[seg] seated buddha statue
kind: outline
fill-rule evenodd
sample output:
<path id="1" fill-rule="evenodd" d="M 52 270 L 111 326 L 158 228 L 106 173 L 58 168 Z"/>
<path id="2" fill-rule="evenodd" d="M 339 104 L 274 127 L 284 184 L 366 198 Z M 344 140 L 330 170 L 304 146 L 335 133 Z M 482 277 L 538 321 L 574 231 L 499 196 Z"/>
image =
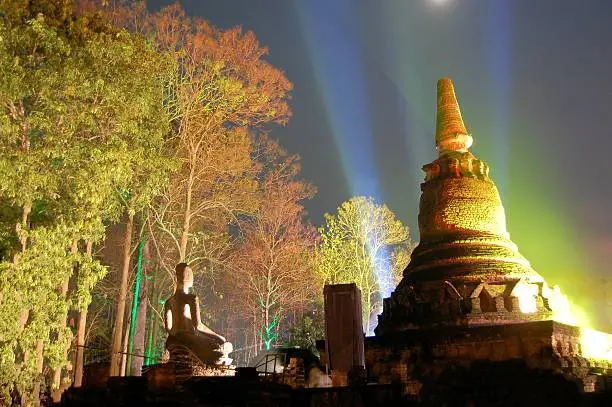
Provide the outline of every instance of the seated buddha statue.
<path id="1" fill-rule="evenodd" d="M 166 300 L 164 308 L 164 323 L 168 335 L 166 346 L 172 356 L 173 350 L 181 346 L 187 348 L 204 365 L 210 366 L 223 364 L 227 365 L 231 364 L 232 359 L 227 356 L 233 349 L 231 343 L 226 341 L 224 337 L 216 333 L 201 321 L 198 297 L 190 291 L 193 286 L 193 273 L 190 267 L 185 263 L 181 263 L 176 266 L 177 287 L 174 294 Z"/>

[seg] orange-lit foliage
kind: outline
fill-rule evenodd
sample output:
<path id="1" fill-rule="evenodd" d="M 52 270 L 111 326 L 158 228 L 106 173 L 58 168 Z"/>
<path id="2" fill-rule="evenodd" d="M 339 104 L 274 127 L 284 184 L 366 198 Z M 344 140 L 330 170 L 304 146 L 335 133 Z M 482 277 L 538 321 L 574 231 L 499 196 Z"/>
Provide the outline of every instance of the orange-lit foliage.
<path id="1" fill-rule="evenodd" d="M 319 295 L 321 285 L 315 272 L 312 254 L 316 238 L 316 230 L 304 220 L 305 212 L 300 201 L 313 197 L 315 191 L 311 185 L 297 178 L 299 170 L 297 156 L 287 156 L 276 143 L 263 140 L 258 150 L 265 162 L 262 169 L 261 205 L 253 214 L 240 218 L 238 222 L 241 238 L 232 262 L 233 269 L 229 281 L 232 297 L 231 301 L 241 305 L 241 313 L 252 328 L 248 330 L 258 336 L 251 339 L 255 344 L 259 343 L 267 348 L 274 344 L 278 334 L 278 327 L 288 314 L 302 311 Z"/>
<path id="2" fill-rule="evenodd" d="M 289 108 L 286 102 L 291 85 L 282 72 L 261 59 L 268 51 L 260 46 L 252 33 L 243 34 L 239 28 L 224 31 L 218 30 L 202 20 L 188 18 L 178 5 L 172 5 L 151 16 L 152 31 L 162 50 L 171 52 L 177 62 L 177 76 L 173 79 L 172 94 L 168 102 L 175 115 L 175 128 L 177 132 L 176 152 L 183 165 L 158 207 L 155 220 L 170 242 L 177 241 L 177 254 L 170 262 L 210 257 L 210 253 L 202 252 L 199 243 L 190 237 L 195 230 L 211 230 L 222 219 L 231 219 L 237 212 L 252 211 L 256 206 L 253 197 L 256 186 L 253 180 L 255 165 L 251 153 L 250 139 L 247 129 L 252 130 L 272 121 L 283 125 L 289 117 Z M 180 232 L 171 232 L 169 225 L 180 225 Z"/>
<path id="3" fill-rule="evenodd" d="M 283 72 L 266 61 L 267 48 L 260 45 L 253 32 L 244 32 L 238 27 L 222 30 L 201 19 L 188 16 L 177 2 L 154 13 L 149 12 L 144 2 L 81 0 L 78 6 L 83 13 L 101 11 L 114 25 L 145 36 L 158 51 L 165 54 L 175 66 L 174 75 L 169 75 L 164 93 L 166 106 L 172 115 L 173 143 L 167 154 L 179 160 L 180 167 L 171 177 L 169 186 L 150 207 L 148 221 L 149 236 L 158 271 L 154 282 L 163 291 L 159 297 L 164 298 L 172 288 L 174 265 L 180 261 L 188 261 L 196 273 L 196 287 L 204 301 L 203 318 L 217 328 L 215 321 L 227 306 L 225 299 L 219 310 L 210 308 L 227 290 L 219 274 L 229 265 L 228 258 L 233 249 L 233 235 L 228 232 L 228 224 L 245 217 L 257 218 L 264 203 L 272 206 L 276 196 L 261 197 L 262 183 L 258 176 L 262 170 L 260 152 L 253 144 L 263 127 L 272 124 L 285 125 L 291 114 L 288 102 L 292 85 Z"/>
<path id="4" fill-rule="evenodd" d="M 81 10 L 91 9 L 93 4 L 107 16 L 113 24 L 149 37 L 160 52 L 167 53 L 176 65 L 175 75 L 168 78 L 166 103 L 173 116 L 172 123 L 176 136 L 172 154 L 176 155 L 182 165 L 171 181 L 171 185 L 155 207 L 153 220 L 161 233 L 158 244 L 163 246 L 165 255 L 164 264 L 169 271 L 178 260 L 195 261 L 212 256 L 211 250 L 202 251 L 199 239 L 194 239 L 194 232 L 221 227 L 238 212 L 253 211 L 257 207 L 254 201 L 256 164 L 252 156 L 250 134 L 270 123 L 285 124 L 291 115 L 287 101 L 292 85 L 283 72 L 265 61 L 267 47 L 261 47 L 252 31 L 244 33 L 239 26 L 225 31 L 218 29 L 201 19 L 187 16 L 178 3 L 166 7 L 155 13 L 149 13 L 144 2 L 125 3 L 108 1 L 101 5 L 91 1 L 83 0 Z"/>

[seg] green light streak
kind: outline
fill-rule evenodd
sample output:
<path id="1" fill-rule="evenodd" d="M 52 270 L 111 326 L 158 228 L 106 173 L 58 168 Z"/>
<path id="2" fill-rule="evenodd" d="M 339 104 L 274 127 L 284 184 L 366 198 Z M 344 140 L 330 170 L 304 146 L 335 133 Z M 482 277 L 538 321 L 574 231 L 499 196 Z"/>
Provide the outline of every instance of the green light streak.
<path id="1" fill-rule="evenodd" d="M 129 345 L 128 350 L 128 370 L 131 365 L 133 348 L 134 337 L 136 325 L 136 318 L 138 307 L 138 300 L 140 289 L 142 274 L 142 262 L 145 242 L 141 239 L 139 246 L 138 258 L 137 263 L 137 271 L 134 289 L 132 310 L 131 313 L 131 320 L 129 337 L 128 342 Z"/>
<path id="2" fill-rule="evenodd" d="M 276 341 L 278 334 L 275 329 L 279 321 L 279 316 L 275 315 L 271 321 L 269 326 L 264 325 L 263 340 L 264 340 L 265 350 L 270 350 L 272 343 Z"/>
<path id="3" fill-rule="evenodd" d="M 152 357 L 153 337 L 153 331 L 154 317 L 152 312 L 149 318 L 149 331 L 147 347 L 145 354 L 145 360 L 144 365 L 147 366 L 151 364 Z"/>

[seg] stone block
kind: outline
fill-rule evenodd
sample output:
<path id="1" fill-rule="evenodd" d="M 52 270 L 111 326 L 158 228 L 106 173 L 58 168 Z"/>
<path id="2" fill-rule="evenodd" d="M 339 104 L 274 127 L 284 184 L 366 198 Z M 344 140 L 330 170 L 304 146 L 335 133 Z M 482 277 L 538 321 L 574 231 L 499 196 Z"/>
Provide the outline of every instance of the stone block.
<path id="1" fill-rule="evenodd" d="M 325 311 L 326 353 L 332 371 L 337 370 L 347 374 L 353 365 L 365 366 L 364 351 L 364 338 L 362 322 L 361 295 L 357 285 L 351 284 L 325 285 L 324 290 Z"/>

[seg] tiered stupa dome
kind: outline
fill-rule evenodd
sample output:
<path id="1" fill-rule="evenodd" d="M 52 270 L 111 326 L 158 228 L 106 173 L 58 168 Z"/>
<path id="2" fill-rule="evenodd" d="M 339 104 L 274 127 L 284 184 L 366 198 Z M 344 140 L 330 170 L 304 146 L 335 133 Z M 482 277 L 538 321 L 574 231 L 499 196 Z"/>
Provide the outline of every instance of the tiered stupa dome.
<path id="1" fill-rule="evenodd" d="M 505 213 L 495 184 L 489 177 L 489 166 L 469 152 L 473 139 L 465 127 L 451 80 L 444 77 L 438 81 L 437 103 L 436 144 L 439 155 L 437 159 L 423 167 L 426 174 L 420 202 L 419 220 L 420 242 L 412 254 L 411 261 L 404 273 L 403 278 L 393 295 L 384 301 L 384 308 L 376 331 L 378 335 L 400 330 L 413 329 L 426 326 L 499 324 L 551 318 L 547 297 L 547 288 L 542 277 L 532 269 L 529 263 L 519 252 L 516 245 L 512 242 L 506 229 Z"/>

